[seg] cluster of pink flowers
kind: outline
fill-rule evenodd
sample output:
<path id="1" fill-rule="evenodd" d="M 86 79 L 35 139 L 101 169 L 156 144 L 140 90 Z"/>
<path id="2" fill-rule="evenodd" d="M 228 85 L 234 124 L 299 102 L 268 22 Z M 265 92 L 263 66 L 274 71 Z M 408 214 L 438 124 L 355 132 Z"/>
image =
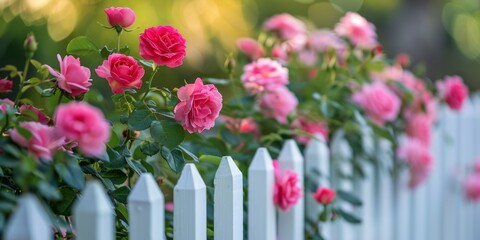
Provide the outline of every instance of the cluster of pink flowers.
<path id="1" fill-rule="evenodd" d="M 413 138 L 408 138 L 397 150 L 397 154 L 399 158 L 404 159 L 407 163 L 410 169 L 410 178 L 408 184 L 410 188 L 415 188 L 427 178 L 433 164 L 434 160 L 428 148 L 420 140 Z"/>
<path id="2" fill-rule="evenodd" d="M 297 204 L 303 194 L 303 188 L 298 187 L 299 179 L 298 175 L 293 171 L 287 169 L 282 173 L 279 165 L 277 160 L 273 160 L 275 176 L 274 195 L 274 202 L 282 211 L 286 211 Z"/>
<path id="3" fill-rule="evenodd" d="M 346 37 L 356 46 L 366 49 L 373 49 L 378 45 L 377 40 L 377 36 L 375 30 L 375 26 L 357 13 L 348 12 L 340 21 L 335 27 L 335 31 L 339 36 Z"/>
<path id="4" fill-rule="evenodd" d="M 469 200 L 473 202 L 480 202 L 480 160 L 477 160 L 473 167 L 473 170 L 471 174 L 467 176 L 464 182 L 464 187 L 463 185 L 465 197 Z"/>
<path id="5" fill-rule="evenodd" d="M 88 156 L 99 157 L 105 153 L 105 145 L 110 137 L 110 125 L 104 118 L 103 113 L 93 106 L 80 102 L 74 102 L 58 106 L 54 118 L 54 126 L 47 125 L 49 121 L 47 117 L 39 110 L 28 105 L 24 105 L 20 107 L 20 112 L 30 110 L 36 113 L 38 117 L 38 122 L 34 121 L 20 123 L 20 127 L 25 129 L 33 135 L 28 141 L 17 129 L 10 130 L 11 139 L 21 146 L 26 148 L 33 156 L 47 160 L 51 160 L 56 152 L 60 150 L 65 150 L 69 148 L 67 146 L 77 146 L 82 153 Z"/>
<path id="6" fill-rule="evenodd" d="M 328 127 L 326 123 L 321 121 L 317 121 L 308 119 L 302 116 L 296 119 L 292 122 L 292 128 L 295 129 L 299 129 L 304 131 L 312 135 L 317 135 L 321 136 L 325 140 L 329 139 L 328 138 Z M 295 137 L 298 142 L 303 144 L 307 144 L 311 141 L 311 137 L 299 134 Z"/>

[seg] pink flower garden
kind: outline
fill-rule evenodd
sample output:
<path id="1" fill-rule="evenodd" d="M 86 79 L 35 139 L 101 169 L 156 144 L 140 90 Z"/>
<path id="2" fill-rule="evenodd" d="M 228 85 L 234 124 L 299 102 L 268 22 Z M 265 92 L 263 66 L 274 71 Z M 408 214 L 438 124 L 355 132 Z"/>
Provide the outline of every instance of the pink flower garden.
<path id="1" fill-rule="evenodd" d="M 393 171 L 406 173 L 409 179 L 401 184 L 413 191 L 428 179 L 436 160 L 431 152 L 432 130 L 439 119 L 438 110 L 443 104 L 455 112 L 461 111 L 469 96 L 469 91 L 460 76 L 448 76 L 433 83 L 411 71 L 409 56 L 403 55 L 394 60 L 383 52 L 374 25 L 357 13 L 347 12 L 332 29 L 318 29 L 287 13 L 275 15 L 263 22 L 261 37 L 248 36 L 238 39 L 235 54 L 228 55 L 224 79 L 217 80 L 204 76 L 185 80 L 183 85 L 168 87 L 154 78 L 162 73 L 182 66 L 188 51 L 189 42 L 175 26 L 157 25 L 135 32 L 136 23 L 141 17 L 129 8 L 110 7 L 104 10 L 108 24 L 107 29 L 119 45 L 99 49 L 86 37 L 73 38 L 65 52 L 50 54 L 59 64 L 44 65 L 34 59 L 35 53 L 43 45 L 37 43 L 33 35 L 29 35 L 25 43 L 26 65 L 24 71 L 5 70 L 7 78 L 0 80 L 0 94 L 12 92 L 14 84 L 19 86 L 14 98 L 0 98 L 0 153 L 2 176 L 9 180 L 7 195 L 14 199 L 27 192 L 35 193 L 53 215 L 64 227 L 53 226 L 57 238 L 71 239 L 76 233 L 70 223 L 71 212 L 55 207 L 56 203 L 71 205 L 88 180 L 99 179 L 109 191 L 117 211 L 125 208 L 126 200 L 122 196 L 129 193 L 132 185 L 142 173 L 151 172 L 162 189 L 172 194 L 172 187 L 186 163 L 196 163 L 208 185 L 213 166 L 217 166 L 222 155 L 231 155 L 241 170 L 246 170 L 257 148 L 266 147 L 275 159 L 284 140 L 295 139 L 302 150 L 314 139 L 328 143 L 341 131 L 357 156 L 370 159 L 374 165 L 382 162 L 361 143 L 365 129 L 370 132 L 374 141 L 389 141 L 391 145 Z M 304 198 L 310 197 L 324 209 L 313 223 L 314 228 L 304 236 L 308 239 L 323 235 L 317 225 L 332 221 L 350 221 L 354 216 L 340 208 L 357 197 L 330 186 L 298 187 L 303 177 L 291 169 L 283 169 L 274 161 L 275 173 L 274 194 L 270 197 L 280 212 L 286 212 Z M 480 160 L 461 181 L 462 195 L 471 202 L 480 202 Z M 116 107 L 109 112 L 102 112 L 100 104 L 88 102 L 94 92 L 93 81 L 106 81 L 111 90 L 111 101 Z M 128 46 L 121 45 L 121 34 L 138 34 L 139 53 L 130 52 Z M 90 54 L 102 57 L 93 68 L 82 65 L 83 58 Z M 117 216 L 117 234 L 127 232 L 128 221 Z M 40 96 L 24 94 L 29 88 L 36 89 Z M 37 104 L 40 97 L 49 104 Z M 167 208 L 173 213 L 173 202 Z"/>

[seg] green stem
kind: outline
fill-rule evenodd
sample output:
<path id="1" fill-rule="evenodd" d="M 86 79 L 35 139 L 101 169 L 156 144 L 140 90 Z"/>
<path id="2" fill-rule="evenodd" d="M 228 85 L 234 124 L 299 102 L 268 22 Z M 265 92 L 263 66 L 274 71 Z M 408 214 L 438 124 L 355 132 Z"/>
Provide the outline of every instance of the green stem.
<path id="1" fill-rule="evenodd" d="M 60 91 L 60 95 L 58 99 L 57 106 L 61 104 L 62 99 L 64 95 L 64 93 L 61 89 Z"/>
<path id="2" fill-rule="evenodd" d="M 158 67 L 154 67 L 154 69 L 150 77 L 150 78 L 147 83 L 148 85 L 147 91 L 145 93 L 141 100 L 143 102 L 146 98 L 151 89 L 151 85 L 154 77 L 156 73 L 157 73 L 159 68 Z"/>
<path id="3" fill-rule="evenodd" d="M 121 36 L 121 32 L 118 33 L 117 44 L 117 51 L 119 54 L 120 50 L 120 44 Z"/>
<path id="4" fill-rule="evenodd" d="M 27 74 L 30 62 L 30 58 L 27 58 L 25 64 L 24 69 L 20 77 L 19 91 L 18 92 L 14 102 L 14 107 L 18 106 L 18 103 L 22 94 L 22 89 L 23 89 Z"/>

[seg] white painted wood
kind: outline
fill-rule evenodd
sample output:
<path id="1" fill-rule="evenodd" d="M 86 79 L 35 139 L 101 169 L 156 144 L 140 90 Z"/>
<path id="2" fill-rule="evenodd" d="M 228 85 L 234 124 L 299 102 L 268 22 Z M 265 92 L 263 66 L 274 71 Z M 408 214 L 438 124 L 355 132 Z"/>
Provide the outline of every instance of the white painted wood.
<path id="1" fill-rule="evenodd" d="M 274 184 L 274 171 L 271 157 L 266 148 L 258 148 L 248 170 L 248 240 L 276 240 L 276 224 L 275 207 L 273 202 Z"/>
<path id="2" fill-rule="evenodd" d="M 340 189 L 346 192 L 353 193 L 353 182 L 349 178 L 353 177 L 353 167 L 352 163 L 353 155 L 352 150 L 347 140 L 345 139 L 343 131 L 338 131 L 335 135 L 332 141 L 332 159 L 336 164 L 337 170 L 333 172 L 336 172 L 340 174 L 335 174 L 333 179 L 336 184 L 337 189 Z M 337 234 L 336 238 L 340 237 L 343 240 L 351 240 L 357 237 L 357 233 L 358 229 L 353 225 L 343 220 L 337 221 Z M 341 202 L 340 207 L 345 211 L 356 215 L 355 210 L 352 205 L 346 202 Z"/>
<path id="3" fill-rule="evenodd" d="M 330 187 L 330 156 L 328 147 L 322 135 L 318 135 L 308 143 L 304 151 L 305 159 L 305 177 L 315 185 L 318 187 Z M 311 222 L 316 222 L 320 213 L 323 211 L 323 206 L 314 199 L 312 195 L 314 193 L 307 189 L 305 198 L 306 204 L 306 216 Z M 328 223 L 321 223 L 317 226 L 322 236 L 327 239 L 331 239 L 331 224 L 327 222 Z"/>
<path id="4" fill-rule="evenodd" d="M 21 196 L 18 202 L 18 206 L 5 228 L 4 237 L 5 240 L 48 240 L 52 239 L 52 229 L 50 221 L 45 211 L 34 195 L 26 194 Z"/>
<path id="5" fill-rule="evenodd" d="M 376 209 L 377 222 L 376 226 L 382 226 L 377 228 L 377 240 L 390 239 L 394 239 L 394 229 L 393 220 L 394 212 L 393 197 L 394 185 L 391 174 L 393 153 L 391 150 L 391 146 L 389 141 L 384 139 L 379 139 L 376 143 L 377 156 L 380 161 L 380 165 L 376 170 L 377 196 L 376 195 L 377 200 L 376 205 L 378 206 Z"/>
<path id="6" fill-rule="evenodd" d="M 286 211 L 279 211 L 278 216 L 278 240 L 304 240 L 304 200 L 302 196 L 298 201 L 297 204 Z M 291 140 L 286 140 L 279 155 L 278 160 L 280 168 L 283 174 L 286 170 L 290 170 L 296 173 L 299 177 L 298 186 L 304 190 L 303 177 L 303 165 L 304 159 L 295 141 L 290 139 Z"/>
<path id="7" fill-rule="evenodd" d="M 409 239 L 412 234 L 411 224 L 417 224 L 417 220 L 414 222 L 411 221 L 411 191 L 413 190 L 408 188 L 409 173 L 407 169 L 406 169 L 400 173 L 394 181 L 394 192 L 393 203 L 394 201 L 393 209 L 394 213 L 393 218 L 393 229 L 396 240 Z"/>
<path id="8" fill-rule="evenodd" d="M 177 184 L 174 189 L 174 203 L 175 207 L 174 214 L 174 240 L 206 240 L 206 186 L 197 169 L 194 164 L 190 163 L 185 165 Z"/>
<path id="9" fill-rule="evenodd" d="M 165 240 L 164 221 L 164 197 L 151 173 L 144 173 L 139 178 L 128 198 L 129 226 L 129 240 Z"/>
<path id="10" fill-rule="evenodd" d="M 478 227 L 478 223 L 480 223 L 480 204 L 473 204 L 473 211 L 472 209 L 473 216 L 471 220 L 471 221 L 474 225 L 473 228 L 473 235 L 472 239 L 480 239 L 480 228 Z M 480 95 L 476 94 L 473 98 L 474 107 L 474 122 L 478 124 L 479 122 L 480 124 Z M 476 145 L 480 140 L 480 127 L 477 125 L 474 129 L 474 139 L 473 141 Z M 478 161 L 480 160 L 480 147 L 476 146 L 474 149 L 475 159 L 473 160 Z"/>
<path id="11" fill-rule="evenodd" d="M 231 157 L 229 156 L 224 156 L 220 164 L 216 173 L 214 183 L 215 187 L 214 198 L 214 239 L 221 240 L 225 239 L 234 240 L 243 240 L 243 183 L 242 174 Z"/>
<path id="12" fill-rule="evenodd" d="M 77 202 L 73 209 L 74 229 L 77 231 L 76 240 L 112 240 L 115 238 L 114 225 L 114 212 L 112 204 L 103 187 L 100 182 L 95 180 L 88 182 L 80 198 Z"/>
<path id="13" fill-rule="evenodd" d="M 368 239 L 375 240 L 375 228 L 376 230 L 375 221 L 375 210 L 378 206 L 375 206 L 375 170 L 373 164 L 364 159 L 360 159 L 363 163 L 363 171 L 365 176 L 364 179 L 358 179 L 357 181 L 359 185 L 358 194 L 361 199 L 363 204 L 359 210 L 362 221 L 359 231 L 360 239 Z M 368 125 L 363 125 L 361 129 L 362 142 L 362 146 L 366 154 L 373 155 L 375 152 L 375 142 L 373 138 L 373 132 Z"/>

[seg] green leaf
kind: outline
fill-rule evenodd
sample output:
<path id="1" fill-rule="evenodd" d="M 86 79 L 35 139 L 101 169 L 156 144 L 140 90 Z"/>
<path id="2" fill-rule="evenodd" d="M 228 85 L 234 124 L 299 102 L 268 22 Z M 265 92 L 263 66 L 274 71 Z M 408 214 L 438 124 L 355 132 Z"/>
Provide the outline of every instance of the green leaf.
<path id="1" fill-rule="evenodd" d="M 129 55 L 130 54 L 130 50 L 128 46 L 126 44 L 124 47 L 120 48 L 118 52 L 125 55 Z"/>
<path id="2" fill-rule="evenodd" d="M 106 164 L 109 168 L 116 168 L 114 169 L 122 168 L 125 166 L 126 162 L 125 157 L 120 154 L 116 149 L 113 149 L 108 146 L 107 147 L 107 152 L 110 161 Z M 128 149 L 125 150 L 128 151 Z"/>
<path id="3" fill-rule="evenodd" d="M 51 205 L 52 209 L 58 214 L 67 216 L 71 215 L 71 211 L 74 203 L 77 198 L 77 193 L 72 189 L 68 187 L 64 187 L 59 190 L 62 197 L 63 198 L 59 201 L 52 204 Z"/>
<path id="4" fill-rule="evenodd" d="M 215 164 L 219 164 L 221 161 L 221 157 L 210 155 L 201 155 L 199 159 L 201 161 L 207 161 Z"/>
<path id="5" fill-rule="evenodd" d="M 230 83 L 231 82 L 227 79 L 223 79 L 211 78 L 204 78 L 203 80 L 208 83 L 210 83 L 218 85 L 229 85 Z"/>
<path id="6" fill-rule="evenodd" d="M 354 224 L 359 224 L 363 221 L 356 216 L 341 209 L 337 209 L 337 213 L 344 219 L 348 222 Z"/>
<path id="7" fill-rule="evenodd" d="M 85 180 L 84 175 L 80 167 L 75 159 L 72 159 L 66 164 L 59 163 L 55 164 L 55 169 L 56 171 L 68 185 L 74 188 L 79 190 L 83 189 L 83 188 L 85 184 Z"/>
<path id="8" fill-rule="evenodd" d="M 181 126 L 177 123 L 172 121 L 154 121 L 151 125 L 150 130 L 151 136 L 162 145 L 168 147 L 166 148 L 172 149 L 178 146 L 183 141 L 185 136 L 185 132 Z"/>
<path id="9" fill-rule="evenodd" d="M 150 126 L 155 119 L 155 117 L 149 109 L 143 108 L 144 109 L 140 108 L 133 111 L 128 119 L 128 125 L 130 129 L 135 130 L 144 130 L 150 127 Z"/>
<path id="10" fill-rule="evenodd" d="M 119 170 L 110 170 L 101 175 L 103 178 L 107 178 L 111 180 L 112 182 L 113 183 L 119 185 L 117 184 L 122 184 L 127 180 L 127 176 L 123 171 Z"/>
<path id="11" fill-rule="evenodd" d="M 130 189 L 128 187 L 124 186 L 121 187 L 113 191 L 113 198 L 118 201 L 122 203 L 127 203 L 127 199 L 130 192 Z"/>
<path id="12" fill-rule="evenodd" d="M 355 206 L 360 206 L 362 205 L 362 201 L 356 196 L 351 193 L 342 190 L 338 190 L 337 192 L 337 196 L 342 199 L 350 203 Z"/>
<path id="13" fill-rule="evenodd" d="M 115 212 L 116 210 L 116 216 L 117 216 L 121 219 L 126 222 L 128 222 L 128 211 L 124 204 L 117 204 L 116 207 Z"/>
<path id="14" fill-rule="evenodd" d="M 25 141 L 29 141 L 32 137 L 33 136 L 31 132 L 29 130 L 19 126 L 18 125 L 16 129 L 19 134 L 27 140 Z"/>
<path id="15" fill-rule="evenodd" d="M 150 61 L 139 59 L 138 61 L 143 65 L 149 67 L 149 68 L 153 68 L 153 63 L 154 62 Z"/>
<path id="16" fill-rule="evenodd" d="M 59 200 L 62 198 L 61 194 L 58 190 L 57 187 L 52 186 L 46 182 L 40 182 L 39 186 L 38 187 L 39 191 L 43 197 L 44 197 L 50 200 Z"/>
<path id="17" fill-rule="evenodd" d="M 4 67 L 0 69 L 3 71 L 10 71 L 10 74 L 9 74 L 11 78 L 13 78 L 18 75 L 18 71 L 16 67 L 13 65 L 7 65 Z"/>
<path id="18" fill-rule="evenodd" d="M 57 89 L 53 88 L 45 88 L 47 89 L 43 89 L 41 93 L 41 96 L 44 97 L 49 97 L 54 95 L 55 94 L 55 90 Z"/>
<path id="19" fill-rule="evenodd" d="M 110 55 L 115 51 L 110 49 L 106 46 L 105 46 L 100 50 L 100 54 L 103 59 L 107 59 L 109 56 Z"/>
<path id="20" fill-rule="evenodd" d="M 19 165 L 20 161 L 19 160 L 8 156 L 2 155 L 0 155 L 0 166 L 11 168 L 13 168 Z"/>
<path id="21" fill-rule="evenodd" d="M 152 156 L 156 154 L 160 151 L 160 147 L 158 143 L 146 141 L 143 141 L 139 146 L 141 151 L 145 154 L 149 156 Z"/>
<path id="22" fill-rule="evenodd" d="M 83 56 L 98 52 L 98 48 L 94 45 L 94 43 L 84 36 L 80 36 L 73 39 L 68 43 L 67 48 L 67 53 L 70 54 L 79 56 Z"/>
<path id="23" fill-rule="evenodd" d="M 131 169 L 135 171 L 138 175 L 141 175 L 143 173 L 147 172 L 147 171 L 143 165 L 137 161 L 135 160 L 131 160 L 127 158 L 126 159 L 126 160 Z"/>
<path id="24" fill-rule="evenodd" d="M 194 154 L 187 149 L 180 145 L 179 144 L 178 148 L 189 157 L 192 158 L 190 159 L 196 162 L 199 162 L 199 158 Z"/>
<path id="25" fill-rule="evenodd" d="M 182 152 L 180 150 L 176 149 L 172 151 L 171 151 L 166 147 L 162 147 L 161 152 L 162 157 L 166 160 L 169 166 L 173 171 L 178 173 L 182 170 L 185 163 Z"/>

